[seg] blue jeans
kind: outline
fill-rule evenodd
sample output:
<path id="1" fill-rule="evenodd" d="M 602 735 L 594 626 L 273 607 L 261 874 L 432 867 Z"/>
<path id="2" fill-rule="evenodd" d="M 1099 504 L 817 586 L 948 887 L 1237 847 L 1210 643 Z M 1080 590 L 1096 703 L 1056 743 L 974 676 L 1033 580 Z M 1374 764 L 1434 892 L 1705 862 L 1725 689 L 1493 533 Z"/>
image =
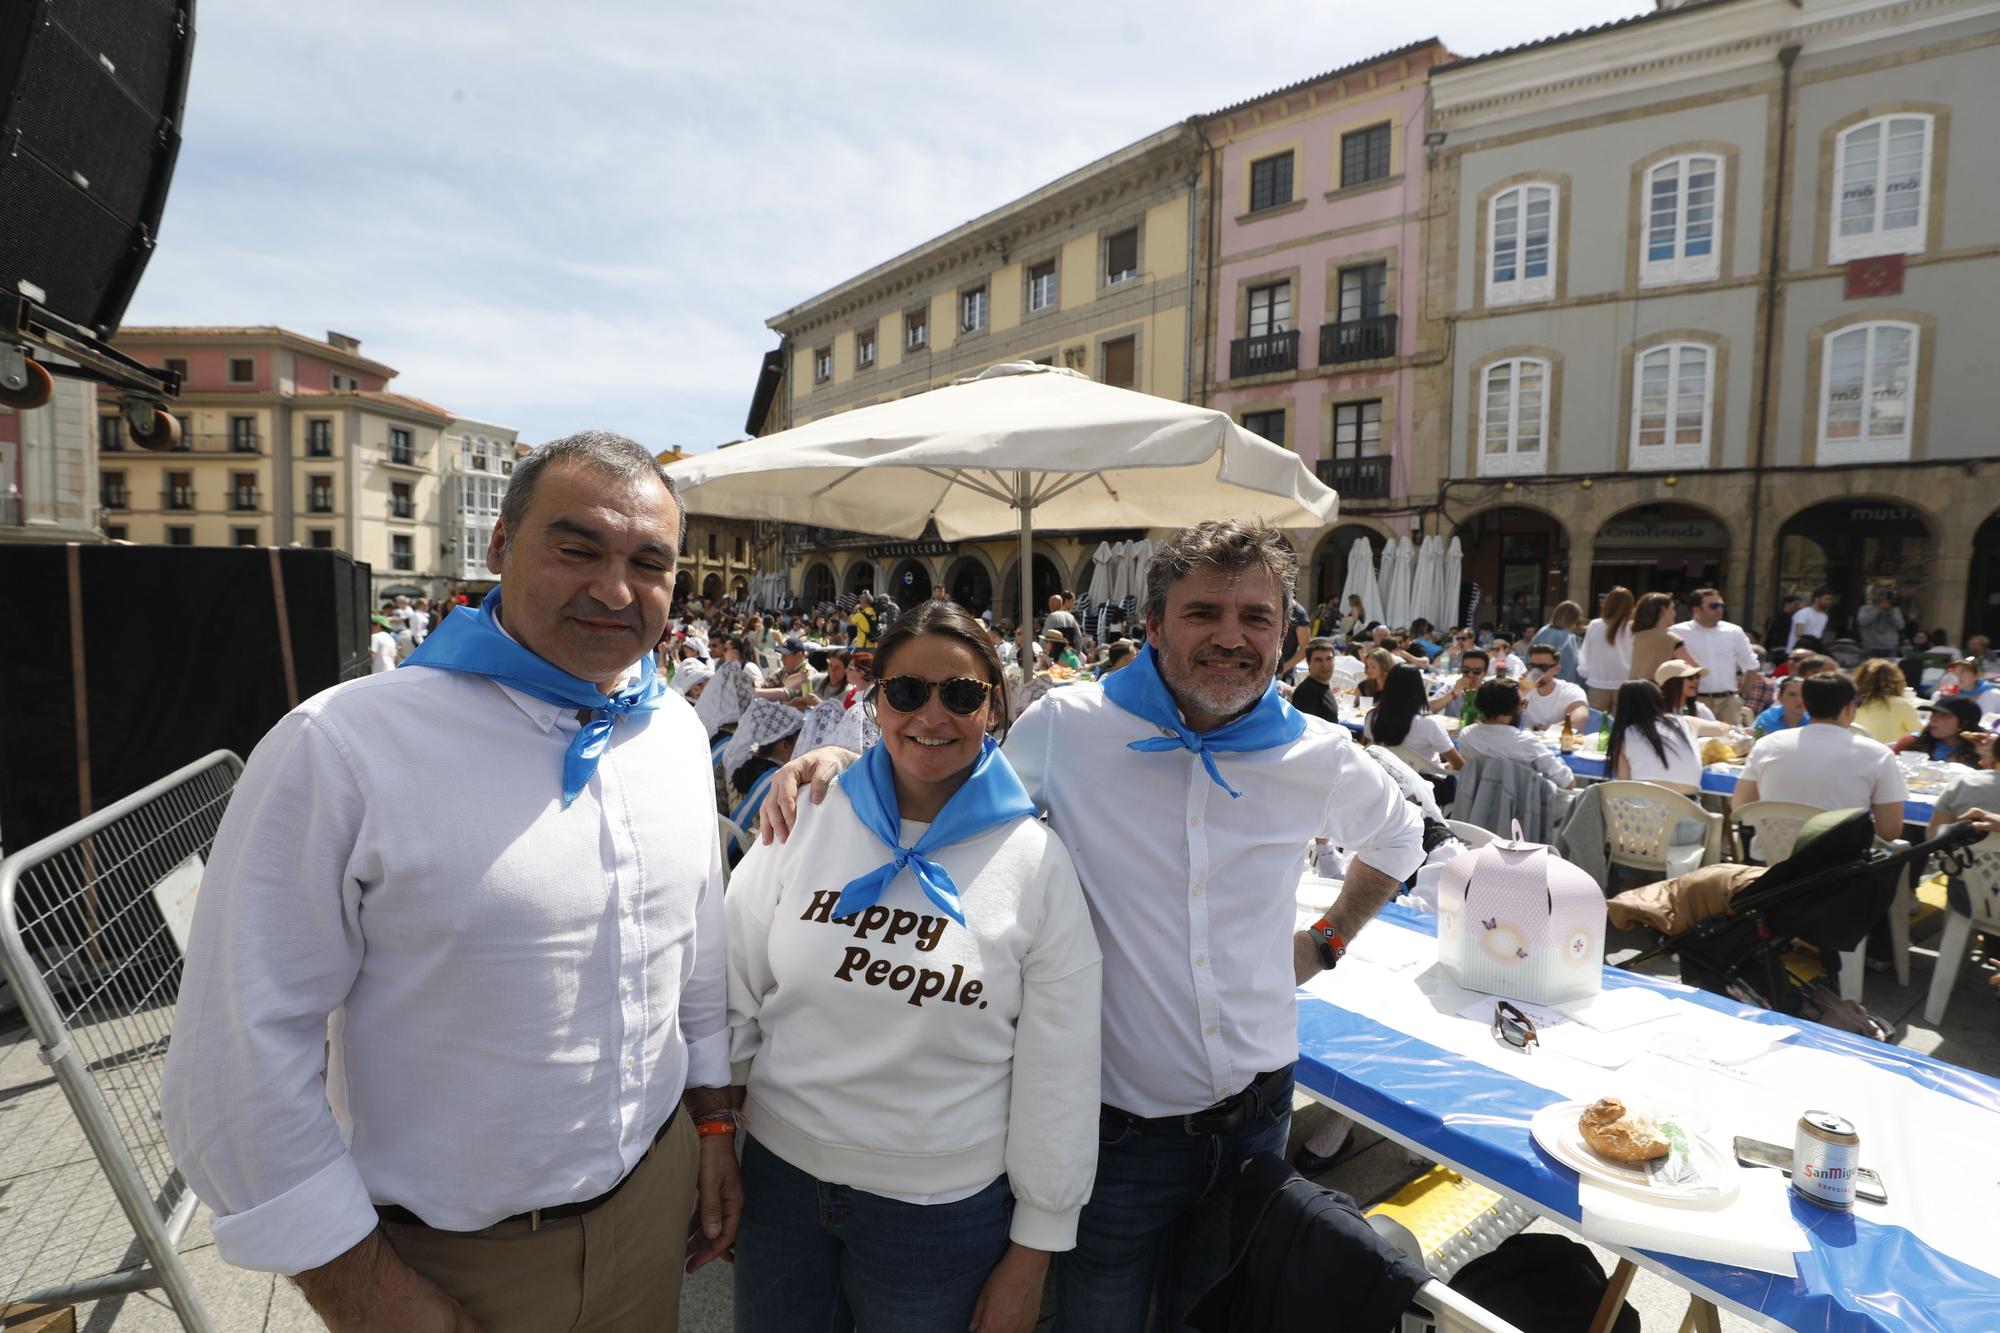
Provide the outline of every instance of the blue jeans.
<path id="1" fill-rule="evenodd" d="M 1007 1249 L 1013 1198 L 1004 1175 L 972 1197 L 950 1204 L 917 1205 L 818 1180 L 764 1148 L 752 1134 L 745 1144 L 741 1170 L 745 1205 L 735 1247 L 734 1314 L 736 1333 L 845 1333 L 858 1327 L 876 1333 L 964 1333 L 985 1280 Z"/>
<path id="2" fill-rule="evenodd" d="M 1057 1305 L 1055 1333 L 1180 1333 L 1188 1309 L 1227 1267 L 1230 1251 L 1230 1191 L 1241 1163 L 1261 1151 L 1283 1153 L 1289 1135 L 1293 1081 L 1288 1069 L 1280 1087 L 1241 1124 L 1221 1134 L 1195 1135 L 1141 1131 L 1116 1112 L 1101 1114 L 1098 1166 L 1092 1196 L 1082 1212 L 1076 1249 L 1056 1256 Z"/>

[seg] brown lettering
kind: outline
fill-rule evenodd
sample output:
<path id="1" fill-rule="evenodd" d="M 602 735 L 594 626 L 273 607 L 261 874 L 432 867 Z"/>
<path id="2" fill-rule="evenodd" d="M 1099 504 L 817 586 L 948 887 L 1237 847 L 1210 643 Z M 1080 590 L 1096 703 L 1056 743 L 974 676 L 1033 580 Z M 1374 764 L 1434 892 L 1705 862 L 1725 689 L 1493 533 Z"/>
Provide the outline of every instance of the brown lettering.
<path id="1" fill-rule="evenodd" d="M 983 988 L 983 982 L 975 980 L 965 984 L 959 994 L 958 1003 L 963 1006 L 971 1006 L 978 1000 Z"/>
<path id="2" fill-rule="evenodd" d="M 831 912 L 841 895 L 836 891 L 819 891 L 814 894 L 810 904 L 800 919 L 804 921 L 816 921 L 820 923 L 828 923 L 831 918 Z"/>
<path id="3" fill-rule="evenodd" d="M 893 911 L 888 928 L 882 936 L 881 943 L 888 945 L 917 928 L 919 921 L 918 914 L 902 909 Z"/>
<path id="4" fill-rule="evenodd" d="M 852 980 L 851 972 L 869 961 L 870 955 L 867 949 L 857 946 L 850 946 L 845 951 L 845 956 L 842 964 L 836 971 L 835 976 L 844 981 Z"/>
<path id="5" fill-rule="evenodd" d="M 892 965 L 888 959 L 877 959 L 868 966 L 864 978 L 870 986 L 880 986 L 888 975 Z"/>
<path id="6" fill-rule="evenodd" d="M 945 986 L 946 978 L 942 973 L 925 968 L 919 973 L 915 987 L 907 1002 L 914 1007 L 921 1007 L 923 1000 L 938 996 Z"/>
<path id="7" fill-rule="evenodd" d="M 941 940 L 948 918 L 943 916 L 933 917 L 925 914 L 918 928 L 917 947 L 920 951 L 929 952 L 935 950 Z"/>

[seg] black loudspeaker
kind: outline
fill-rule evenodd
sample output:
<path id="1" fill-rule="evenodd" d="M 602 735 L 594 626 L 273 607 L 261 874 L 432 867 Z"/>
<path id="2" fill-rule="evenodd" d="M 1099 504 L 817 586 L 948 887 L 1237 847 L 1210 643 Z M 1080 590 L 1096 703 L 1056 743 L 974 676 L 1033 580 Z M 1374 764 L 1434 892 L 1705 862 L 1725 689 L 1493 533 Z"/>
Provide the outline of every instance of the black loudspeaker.
<path id="1" fill-rule="evenodd" d="M 275 580 L 269 548 L 0 544 L 0 589 L 5 589 L 5 651 L 0 653 L 0 847 L 12 852 L 79 819 L 79 736 L 86 735 L 92 808 L 97 810 L 219 747 L 247 754 L 290 706 L 281 623 L 287 626 L 298 696 L 303 699 L 369 670 L 370 567 L 334 551 L 281 547 Z M 79 716 L 72 642 L 70 550 L 76 551 L 76 597 L 83 645 L 83 716 Z"/>
<path id="2" fill-rule="evenodd" d="M 104 340 L 114 335 L 154 247 L 181 139 L 180 129 L 193 44 L 193 0 L 0 0 L 0 295 L 19 296 Z"/>

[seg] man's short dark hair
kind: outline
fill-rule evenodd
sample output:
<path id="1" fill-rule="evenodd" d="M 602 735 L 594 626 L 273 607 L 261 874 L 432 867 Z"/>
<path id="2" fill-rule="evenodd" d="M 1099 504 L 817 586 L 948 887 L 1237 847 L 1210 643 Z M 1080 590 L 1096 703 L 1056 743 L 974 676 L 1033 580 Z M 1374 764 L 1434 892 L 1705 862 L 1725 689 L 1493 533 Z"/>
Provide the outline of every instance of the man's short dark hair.
<path id="1" fill-rule="evenodd" d="M 1468 660 L 1476 658 L 1490 668 L 1492 664 L 1491 654 L 1486 649 L 1474 647 L 1466 650 L 1460 654 L 1460 664 L 1462 669 Z"/>
<path id="2" fill-rule="evenodd" d="M 1560 661 L 1560 654 L 1557 648 L 1553 645 L 1545 643 L 1539 643 L 1528 646 L 1527 651 L 1528 658 L 1531 662 L 1537 653 L 1543 653 L 1558 662 Z"/>
<path id="3" fill-rule="evenodd" d="M 1311 639 L 1307 645 L 1307 654 L 1308 660 L 1315 652 L 1326 651 L 1338 655 L 1338 645 L 1334 639 L 1322 636 Z"/>
<path id="4" fill-rule="evenodd" d="M 1512 682 L 1497 680 L 1489 680 L 1480 685 L 1474 696 L 1474 704 L 1483 719 L 1490 721 L 1496 718 L 1517 717 L 1521 708 L 1520 692 Z"/>
<path id="5" fill-rule="evenodd" d="M 1234 574 L 1259 565 L 1273 576 L 1280 610 L 1291 603 L 1298 572 L 1297 556 L 1279 528 L 1254 520 L 1210 520 L 1177 530 L 1153 553 L 1146 572 L 1146 615 L 1163 618 L 1170 588 L 1188 575 L 1205 569 Z"/>
<path id="6" fill-rule="evenodd" d="M 1802 697 L 1807 714 L 1813 721 L 1837 721 L 1846 707 L 1859 696 L 1853 682 L 1837 671 L 1824 671 L 1805 678 L 1801 687 Z"/>
<path id="7" fill-rule="evenodd" d="M 556 464 L 571 464 L 586 467 L 605 475 L 628 480 L 649 476 L 659 481 L 673 499 L 681 517 L 676 540 L 676 554 L 683 552 L 686 544 L 687 512 L 672 478 L 650 451 L 631 439 L 606 430 L 591 429 L 560 438 L 536 448 L 517 463 L 502 500 L 500 516 L 509 541 L 515 536 L 530 507 L 542 471 Z"/>

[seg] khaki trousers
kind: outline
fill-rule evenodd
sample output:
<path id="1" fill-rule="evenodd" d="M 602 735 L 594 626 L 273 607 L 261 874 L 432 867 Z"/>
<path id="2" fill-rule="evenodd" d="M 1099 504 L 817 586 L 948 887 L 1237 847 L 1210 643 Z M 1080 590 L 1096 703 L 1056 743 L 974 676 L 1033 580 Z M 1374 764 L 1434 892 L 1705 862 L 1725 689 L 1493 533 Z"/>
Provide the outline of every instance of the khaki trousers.
<path id="1" fill-rule="evenodd" d="M 684 1112 L 644 1157 L 612 1199 L 582 1216 L 544 1222 L 537 1231 L 526 1221 L 506 1221 L 476 1232 L 448 1232 L 405 1223 L 384 1222 L 385 1234 L 402 1260 L 455 1298 L 487 1333 L 676 1333 L 688 1226 L 695 1203 L 699 1139 Z"/>
<path id="2" fill-rule="evenodd" d="M 1698 696 L 1700 702 L 1707 705 L 1714 714 L 1717 721 L 1733 726 L 1740 725 L 1743 721 L 1744 709 L 1740 694 L 1732 692 L 1726 694 Z"/>

